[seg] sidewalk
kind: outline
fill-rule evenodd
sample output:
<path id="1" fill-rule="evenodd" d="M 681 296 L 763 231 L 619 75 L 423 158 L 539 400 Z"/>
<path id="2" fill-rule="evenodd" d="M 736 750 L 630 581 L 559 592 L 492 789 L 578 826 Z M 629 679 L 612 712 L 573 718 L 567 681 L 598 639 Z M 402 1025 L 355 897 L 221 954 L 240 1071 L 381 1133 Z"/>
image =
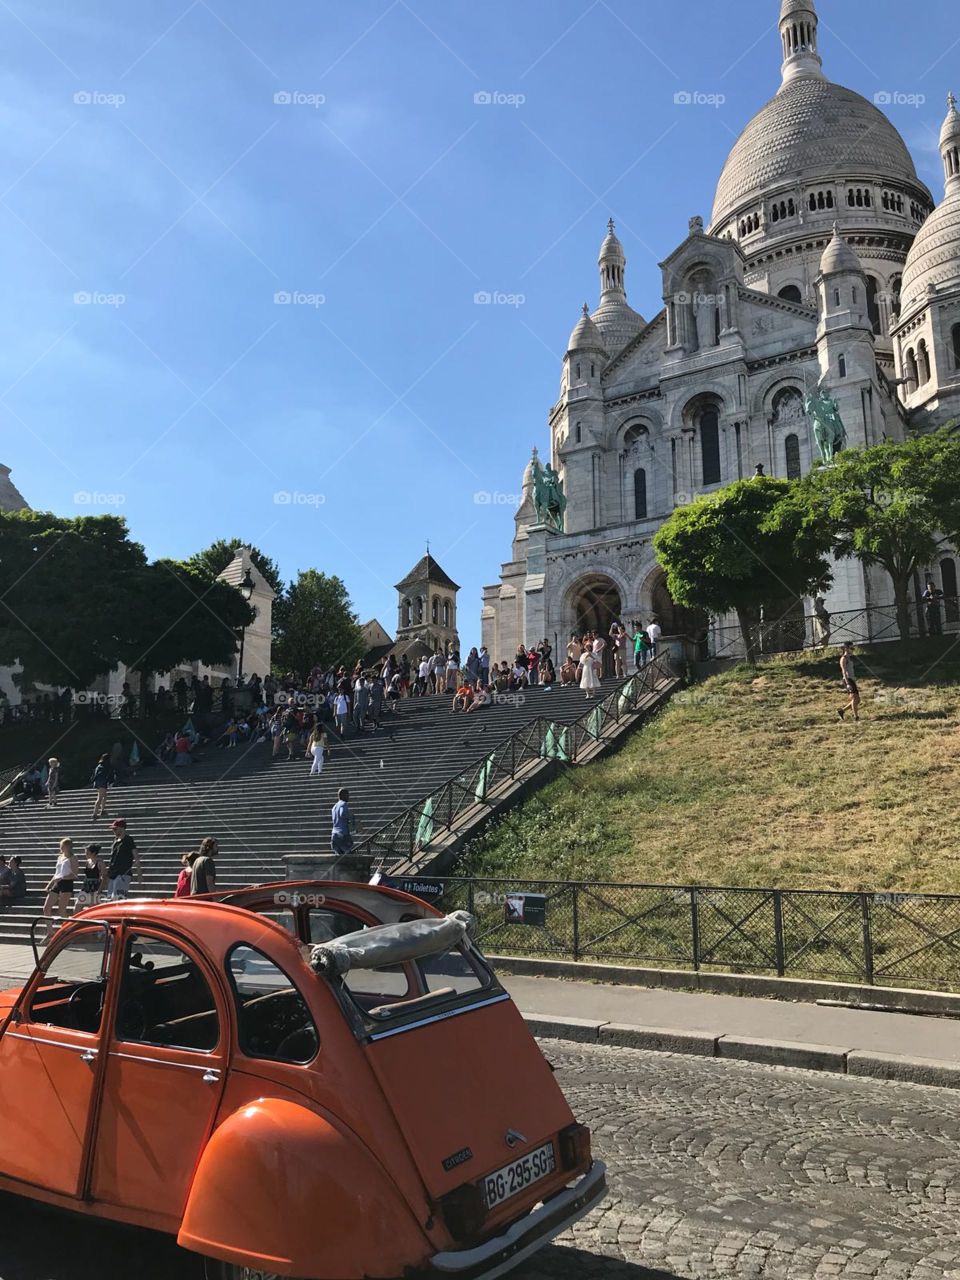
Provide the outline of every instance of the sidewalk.
<path id="1" fill-rule="evenodd" d="M 744 1060 L 960 1088 L 960 1020 L 905 1014 L 842 1009 L 739 996 L 714 995 L 501 974 L 501 978 L 537 1036 Z"/>
<path id="2" fill-rule="evenodd" d="M 734 1059 L 947 1087 L 960 1088 L 960 1019 L 823 1007 L 814 1004 L 739 996 L 717 995 L 499 973 L 534 1033 L 541 1037 Z M 31 948 L 17 944 L 0 944 L 0 986 L 19 984 L 34 971 Z"/>

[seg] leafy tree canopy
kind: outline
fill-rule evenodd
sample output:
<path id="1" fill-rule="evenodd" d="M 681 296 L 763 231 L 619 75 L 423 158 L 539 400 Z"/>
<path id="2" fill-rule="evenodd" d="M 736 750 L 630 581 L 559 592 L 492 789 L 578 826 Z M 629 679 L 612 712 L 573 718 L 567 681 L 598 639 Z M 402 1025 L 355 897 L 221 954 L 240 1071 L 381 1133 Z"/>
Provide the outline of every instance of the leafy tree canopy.
<path id="1" fill-rule="evenodd" d="M 830 543 L 829 532 L 815 522 L 807 520 L 803 509 L 786 509 L 784 504 L 794 486 L 792 482 L 770 476 L 740 481 L 676 509 L 653 538 L 654 549 L 665 572 L 669 594 L 678 604 L 718 614 L 736 610 L 749 657 L 754 649 L 752 625 L 763 606 L 772 606 L 824 587 L 831 577 L 827 555 Z"/>
<path id="2" fill-rule="evenodd" d="M 129 638 L 137 596 L 135 584 L 147 565 L 143 547 L 129 539 L 125 520 L 113 515 L 61 517 L 49 512 L 22 511 L 0 514 L 0 663 L 23 663 L 23 681 L 87 688 L 96 677 L 110 671 L 122 660 Z"/>
<path id="3" fill-rule="evenodd" d="M 145 567 L 137 577 L 135 587 L 138 599 L 135 634 L 131 635 L 124 651 L 124 662 L 142 672 L 167 671 L 181 663 L 198 660 L 208 665 L 230 662 L 236 652 L 239 631 L 254 620 L 254 611 L 235 587 L 212 578 L 184 563 L 163 559 Z"/>
<path id="4" fill-rule="evenodd" d="M 339 577 L 311 569 L 299 573 L 283 595 L 274 602 L 273 615 L 274 646 L 273 661 L 275 669 L 280 672 L 293 671 L 304 677 L 316 664 L 325 669 L 354 663 L 364 650 L 360 627 L 345 585 Z"/>
<path id="5" fill-rule="evenodd" d="M 889 443 L 841 452 L 832 466 L 815 468 L 797 487 L 790 504 L 808 526 L 828 527 L 837 557 L 857 557 L 862 563 L 880 565 L 891 577 L 901 638 L 910 639 L 909 588 L 914 571 L 933 562 L 942 546 L 956 543 L 960 530 L 960 438 L 946 428 L 931 434 L 914 436 L 901 443 Z"/>

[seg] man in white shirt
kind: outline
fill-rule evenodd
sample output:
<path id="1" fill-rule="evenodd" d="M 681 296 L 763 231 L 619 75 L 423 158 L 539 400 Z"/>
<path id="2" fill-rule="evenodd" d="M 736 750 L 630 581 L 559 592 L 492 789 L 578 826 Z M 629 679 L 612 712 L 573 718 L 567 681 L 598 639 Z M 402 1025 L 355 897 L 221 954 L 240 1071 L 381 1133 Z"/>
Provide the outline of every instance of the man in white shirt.
<path id="1" fill-rule="evenodd" d="M 430 664 L 428 659 L 425 657 L 419 662 L 417 687 L 416 691 L 419 696 L 425 695 L 428 690 L 427 682 L 430 669 Z"/>
<path id="2" fill-rule="evenodd" d="M 657 652 L 658 643 L 662 635 L 662 630 L 658 622 L 654 618 L 648 626 L 646 630 L 650 643 L 650 657 L 655 657 Z"/>

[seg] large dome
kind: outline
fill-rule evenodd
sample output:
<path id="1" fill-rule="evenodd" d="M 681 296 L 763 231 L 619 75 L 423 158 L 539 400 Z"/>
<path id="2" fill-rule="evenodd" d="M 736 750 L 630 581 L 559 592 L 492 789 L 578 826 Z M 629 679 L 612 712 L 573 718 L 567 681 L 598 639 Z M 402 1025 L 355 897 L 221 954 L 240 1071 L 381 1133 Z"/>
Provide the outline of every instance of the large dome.
<path id="1" fill-rule="evenodd" d="M 788 81 L 745 127 L 729 155 L 719 180 L 713 210 L 712 228 L 715 232 L 750 199 L 761 200 L 777 183 L 830 179 L 863 174 L 883 181 L 908 182 L 923 189 L 906 145 L 895 127 L 879 109 L 856 92 L 810 74 Z"/>
<path id="2" fill-rule="evenodd" d="M 960 190 L 945 199 L 930 216 L 921 228 L 909 252 L 904 270 L 901 289 L 903 313 L 913 304 L 926 295 L 929 285 L 941 286 L 948 283 L 960 283 Z"/>

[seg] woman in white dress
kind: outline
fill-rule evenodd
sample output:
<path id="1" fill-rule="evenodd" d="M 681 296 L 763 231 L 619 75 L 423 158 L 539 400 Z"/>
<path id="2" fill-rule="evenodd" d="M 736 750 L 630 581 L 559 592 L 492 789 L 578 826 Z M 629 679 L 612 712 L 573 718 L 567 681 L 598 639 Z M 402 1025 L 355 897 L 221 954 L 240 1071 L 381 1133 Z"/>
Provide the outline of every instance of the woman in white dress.
<path id="1" fill-rule="evenodd" d="M 597 677 L 597 667 L 592 653 L 589 647 L 585 647 L 579 662 L 580 672 L 580 687 L 585 691 L 585 695 L 588 700 L 599 687 L 599 681 Z"/>

